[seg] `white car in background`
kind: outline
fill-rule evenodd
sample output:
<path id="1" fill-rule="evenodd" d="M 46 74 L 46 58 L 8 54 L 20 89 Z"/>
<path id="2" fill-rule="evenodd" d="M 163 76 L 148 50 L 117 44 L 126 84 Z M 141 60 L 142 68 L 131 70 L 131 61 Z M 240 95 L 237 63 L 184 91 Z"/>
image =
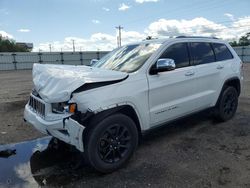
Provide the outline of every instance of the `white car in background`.
<path id="1" fill-rule="evenodd" d="M 112 51 L 92 66 L 46 65 L 34 64 L 33 71 L 33 78 L 34 88 L 24 112 L 24 119 L 43 133 L 48 134 L 74 146 L 85 154 L 87 160 L 92 167 L 101 172 L 111 172 L 121 167 L 131 156 L 137 147 L 139 135 L 146 131 L 181 117 L 209 108 L 213 108 L 218 119 L 225 121 L 233 117 L 237 109 L 239 95 L 241 91 L 242 75 L 242 64 L 240 59 L 229 44 L 216 38 L 190 37 L 178 37 L 173 39 L 157 40 L 147 40 L 142 42 L 126 45 Z"/>

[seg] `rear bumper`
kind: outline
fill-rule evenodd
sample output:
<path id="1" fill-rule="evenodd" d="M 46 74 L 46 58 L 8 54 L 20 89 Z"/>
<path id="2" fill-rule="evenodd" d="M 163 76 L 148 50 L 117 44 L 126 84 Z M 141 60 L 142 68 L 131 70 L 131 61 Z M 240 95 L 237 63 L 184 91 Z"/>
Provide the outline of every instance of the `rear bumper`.
<path id="1" fill-rule="evenodd" d="M 79 150 L 82 152 L 84 151 L 83 142 L 83 131 L 85 128 L 84 126 L 80 124 L 76 121 L 69 117 L 58 120 L 50 121 L 48 121 L 44 119 L 38 115 L 30 108 L 28 104 L 25 106 L 24 115 L 24 120 L 35 127 L 36 129 L 45 134 L 48 134 L 53 136 L 65 142 L 74 146 Z"/>

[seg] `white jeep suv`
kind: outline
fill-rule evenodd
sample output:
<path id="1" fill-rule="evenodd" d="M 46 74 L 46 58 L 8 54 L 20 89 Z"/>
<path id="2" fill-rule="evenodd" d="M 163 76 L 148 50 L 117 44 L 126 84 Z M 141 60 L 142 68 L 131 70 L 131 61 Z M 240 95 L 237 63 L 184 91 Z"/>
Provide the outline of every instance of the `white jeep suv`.
<path id="1" fill-rule="evenodd" d="M 79 150 L 84 153 L 89 164 L 100 172 L 111 172 L 122 166 L 131 156 L 137 147 L 139 135 L 155 127 L 184 116 L 209 108 L 214 108 L 218 119 L 225 121 L 230 119 L 235 114 L 241 89 L 242 75 L 242 64 L 240 59 L 229 44 L 215 38 L 193 37 L 179 37 L 165 40 L 148 40 L 123 46 L 111 52 L 91 66 L 49 65 L 33 64 L 33 78 L 34 88 L 24 112 L 24 119 L 43 133 L 48 134 L 74 146 Z"/>

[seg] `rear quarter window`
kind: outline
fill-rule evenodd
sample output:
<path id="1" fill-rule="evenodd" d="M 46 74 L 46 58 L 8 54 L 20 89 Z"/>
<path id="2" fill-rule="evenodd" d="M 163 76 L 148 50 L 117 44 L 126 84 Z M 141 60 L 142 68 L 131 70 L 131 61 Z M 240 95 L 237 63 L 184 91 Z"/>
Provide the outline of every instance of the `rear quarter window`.
<path id="1" fill-rule="evenodd" d="M 215 43 L 212 44 L 213 46 L 216 58 L 216 61 L 221 61 L 231 59 L 233 59 L 233 55 L 232 54 L 228 48 L 225 44 Z"/>

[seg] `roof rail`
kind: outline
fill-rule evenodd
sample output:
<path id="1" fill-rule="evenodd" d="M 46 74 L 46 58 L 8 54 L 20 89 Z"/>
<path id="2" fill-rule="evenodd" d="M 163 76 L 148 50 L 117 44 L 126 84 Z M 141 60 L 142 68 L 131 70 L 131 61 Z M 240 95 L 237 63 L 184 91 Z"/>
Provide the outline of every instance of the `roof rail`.
<path id="1" fill-rule="evenodd" d="M 219 39 L 216 37 L 211 37 L 197 36 L 178 36 L 175 38 L 201 38 L 214 39 Z"/>

